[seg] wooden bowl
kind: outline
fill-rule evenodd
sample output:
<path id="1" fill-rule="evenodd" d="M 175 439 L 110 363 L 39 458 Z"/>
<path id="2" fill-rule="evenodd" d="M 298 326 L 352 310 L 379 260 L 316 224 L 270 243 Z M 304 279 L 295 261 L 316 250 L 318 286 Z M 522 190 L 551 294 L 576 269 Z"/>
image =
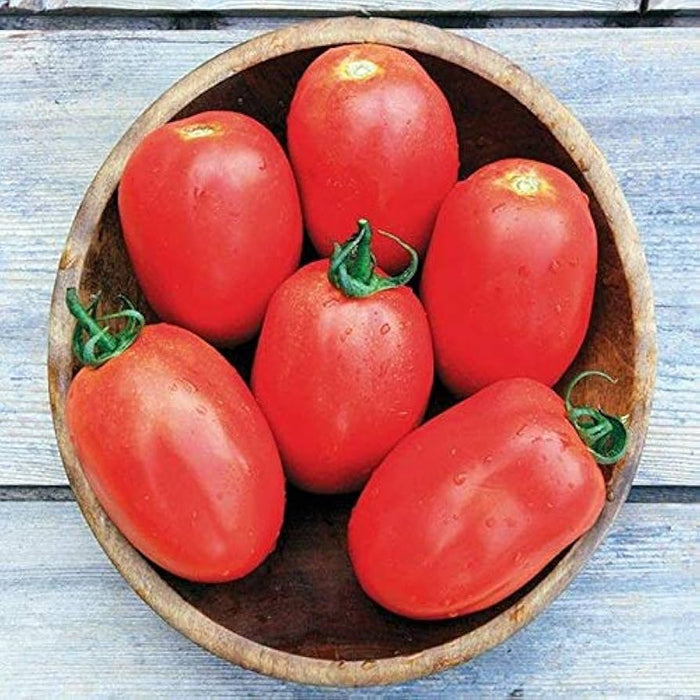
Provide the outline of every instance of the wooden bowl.
<path id="1" fill-rule="evenodd" d="M 100 168 L 77 213 L 60 262 L 51 306 L 49 356 L 49 386 L 55 430 L 66 472 L 84 516 L 112 562 L 141 597 L 170 624 L 208 650 L 239 665 L 283 679 L 316 684 L 361 685 L 395 682 L 422 676 L 472 658 L 509 637 L 551 603 L 592 555 L 624 502 L 638 464 L 647 426 L 655 369 L 655 336 L 651 287 L 645 260 L 628 206 L 604 158 L 579 123 L 551 94 L 515 65 L 481 45 L 426 25 L 385 19 L 342 18 L 308 23 L 267 34 L 228 51 L 199 67 L 163 94 L 129 129 Z M 460 136 L 461 178 L 498 157 L 523 156 L 549 162 L 568 172 L 589 195 L 599 238 L 599 264 L 594 311 L 587 339 L 569 374 L 584 368 L 602 368 L 621 380 L 615 387 L 593 380 L 580 390 L 580 399 L 629 416 L 630 444 L 626 458 L 607 472 L 609 500 L 596 526 L 534 580 L 500 605 L 480 613 L 440 623 L 412 622 L 383 611 L 365 597 L 355 582 L 345 550 L 346 525 L 353 497 L 313 497 L 291 490 L 283 532 L 276 552 L 250 577 L 225 585 L 196 585 L 162 572 L 140 555 L 106 516 L 89 485 L 67 435 L 64 411 L 68 386 L 75 371 L 70 340 L 73 324 L 63 302 L 67 286 L 78 286 L 84 297 L 101 289 L 108 300 L 123 292 L 149 311 L 135 281 L 121 237 L 115 193 L 125 162 L 138 142 L 151 130 L 171 119 L 210 109 L 230 109 L 244 112 L 267 124 L 284 144 L 286 112 L 297 81 L 307 65 L 329 45 L 377 41 L 410 51 L 446 93 L 454 114 Z M 244 374 L 250 366 L 251 344 L 230 356 Z M 437 391 L 432 411 L 444 400 Z"/>

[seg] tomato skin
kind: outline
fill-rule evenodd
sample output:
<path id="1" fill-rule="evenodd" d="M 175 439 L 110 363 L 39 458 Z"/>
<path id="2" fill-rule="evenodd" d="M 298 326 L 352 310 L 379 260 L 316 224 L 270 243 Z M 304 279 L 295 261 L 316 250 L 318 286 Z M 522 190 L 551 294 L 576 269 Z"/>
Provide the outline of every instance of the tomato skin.
<path id="1" fill-rule="evenodd" d="M 551 389 L 529 378 L 498 381 L 431 420 L 403 439 L 376 469 L 362 493 L 350 517 L 348 548 L 358 580 L 369 597 L 393 612 L 416 619 L 445 619 L 484 609 L 508 597 L 540 571 L 553 558 L 594 524 L 606 502 L 603 474 L 567 419 L 563 402 Z"/>
<path id="2" fill-rule="evenodd" d="M 508 159 L 489 164 L 455 186 L 440 210 L 423 271 L 420 293 L 430 319 L 439 376 L 449 389 L 458 396 L 465 396 L 500 379 L 527 376 L 552 386 L 570 365 L 584 340 L 592 309 L 597 259 L 597 239 L 586 196 L 570 177 L 553 166 L 522 159 Z M 516 191 L 518 185 L 526 191 L 523 195 Z"/>
<path id="3" fill-rule="evenodd" d="M 310 65 L 298 83 L 288 117 L 288 143 L 290 156 L 299 185 L 307 230 L 316 249 L 323 256 L 330 255 L 334 242 L 342 242 L 353 229 L 358 218 L 367 218 L 377 227 L 397 235 L 421 254 L 425 251 L 440 204 L 456 181 L 459 163 L 456 127 L 446 98 L 418 62 L 403 51 L 383 45 L 363 44 L 337 47 L 325 52 Z M 380 266 L 392 275 L 407 265 L 408 256 L 389 241 L 377 239 L 373 248 Z M 357 79 L 350 79 L 352 66 L 373 66 L 374 73 Z"/>
<path id="4" fill-rule="evenodd" d="M 146 136 L 127 162 L 119 188 L 119 211 L 127 247 L 137 278 L 150 304 L 163 320 L 188 328 L 213 343 L 220 345 L 235 345 L 252 337 L 259 329 L 267 303 L 275 288 L 298 267 L 302 240 L 301 210 L 293 174 L 282 148 L 270 131 L 243 113 L 207 112 L 164 125 Z"/>
<path id="5" fill-rule="evenodd" d="M 364 298 L 348 298 L 328 281 L 328 260 L 307 264 L 280 286 L 269 304 L 253 365 L 252 389 L 274 433 L 288 478 L 302 489 L 320 493 L 337 493 L 358 490 L 393 445 L 422 420 L 434 377 L 431 341 L 425 312 L 415 294 L 406 287 L 392 288 Z"/>
<path id="6" fill-rule="evenodd" d="M 177 575 L 194 581 L 219 582 L 240 578 L 256 568 L 273 549 L 281 527 L 285 501 L 283 472 L 273 437 L 248 388 L 232 366 L 210 346 L 190 332 L 168 324 L 147 325 L 131 347 L 99 368 L 85 367 L 78 372 L 69 389 L 65 414 L 72 442 L 89 481 L 105 511 L 134 546 L 160 566 Z"/>

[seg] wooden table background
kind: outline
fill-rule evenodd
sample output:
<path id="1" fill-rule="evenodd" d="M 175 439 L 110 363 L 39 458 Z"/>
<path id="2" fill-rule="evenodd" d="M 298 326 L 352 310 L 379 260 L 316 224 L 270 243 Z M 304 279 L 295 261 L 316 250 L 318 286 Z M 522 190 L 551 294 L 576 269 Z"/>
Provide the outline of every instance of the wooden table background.
<path id="1" fill-rule="evenodd" d="M 293 698 L 334 694 L 397 696 L 664 695 L 700 696 L 699 486 L 700 402 L 695 384 L 700 364 L 700 262 L 698 229 L 700 38 L 697 0 L 497 0 L 258 0 L 149 0 L 0 0 L 0 521 L 0 693 L 3 697 L 161 695 L 172 697 L 272 694 Z M 660 353 L 657 388 L 646 448 L 632 493 L 608 539 L 569 589 L 534 623 L 496 649 L 467 664 L 417 682 L 373 691 L 324 691 L 275 681 L 237 668 L 212 657 L 166 626 L 126 585 L 107 560 L 84 523 L 65 480 L 50 421 L 45 374 L 48 304 L 58 259 L 76 207 L 101 161 L 132 120 L 172 82 L 211 56 L 258 34 L 308 17 L 347 13 L 408 15 L 447 28 L 500 51 L 537 77 L 574 111 L 602 149 L 621 182 L 639 226 L 654 284 Z"/>

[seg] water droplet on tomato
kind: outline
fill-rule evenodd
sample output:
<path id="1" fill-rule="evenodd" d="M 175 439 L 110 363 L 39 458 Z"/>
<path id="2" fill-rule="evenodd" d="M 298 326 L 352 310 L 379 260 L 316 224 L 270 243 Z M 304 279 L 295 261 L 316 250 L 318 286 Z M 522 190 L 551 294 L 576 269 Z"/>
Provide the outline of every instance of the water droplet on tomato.
<path id="1" fill-rule="evenodd" d="M 183 389 L 188 393 L 192 394 L 197 392 L 197 387 L 193 383 L 186 379 L 180 379 L 179 381 Z"/>
<path id="2" fill-rule="evenodd" d="M 331 298 L 324 301 L 323 306 L 324 307 L 329 307 L 338 304 L 338 300 Z"/>
<path id="3" fill-rule="evenodd" d="M 267 165 L 265 160 L 264 158 L 259 162 L 258 166 L 258 170 L 262 171 L 266 170 Z"/>
<path id="4" fill-rule="evenodd" d="M 549 267 L 550 271 L 554 273 L 558 271 L 561 265 L 559 261 L 555 259 L 553 260 L 552 260 Z"/>
<path id="5" fill-rule="evenodd" d="M 520 436 L 521 435 L 524 433 L 528 426 L 527 422 L 526 424 L 521 425 L 519 429 L 517 430 L 516 435 Z"/>
<path id="6" fill-rule="evenodd" d="M 409 412 L 405 410 L 401 411 L 398 411 L 397 414 L 400 417 L 407 417 L 409 414 Z"/>
<path id="7" fill-rule="evenodd" d="M 353 330 L 351 327 L 347 327 L 344 332 L 346 336 L 352 334 Z"/>
<path id="8" fill-rule="evenodd" d="M 391 329 L 389 324 L 386 323 L 381 326 L 380 331 L 381 335 L 386 335 L 390 330 Z"/>
<path id="9" fill-rule="evenodd" d="M 177 382 L 172 382 L 169 386 L 169 390 L 172 392 L 176 392 L 178 388 L 178 386 Z"/>
<path id="10" fill-rule="evenodd" d="M 548 502 L 547 501 L 546 506 L 548 509 L 552 509 L 554 508 L 554 504 L 550 502 Z"/>
<path id="11" fill-rule="evenodd" d="M 562 311 L 562 305 L 560 304 L 556 304 L 555 306 L 555 310 L 557 313 L 561 313 Z"/>
<path id="12" fill-rule="evenodd" d="M 451 447 L 450 454 L 451 456 L 455 456 L 457 454 L 457 450 L 454 446 L 452 449 Z"/>
<path id="13" fill-rule="evenodd" d="M 514 559 L 514 563 L 516 563 L 520 562 L 523 558 L 523 556 L 522 552 L 518 552 L 515 556 Z"/>
<path id="14" fill-rule="evenodd" d="M 196 408 L 197 413 L 201 415 L 206 415 L 207 413 L 207 407 L 202 404 L 198 404 Z"/>
<path id="15" fill-rule="evenodd" d="M 493 456 L 491 455 L 487 455 L 484 460 L 486 464 L 487 463 L 491 463 L 493 460 Z"/>
<path id="16" fill-rule="evenodd" d="M 467 474 L 464 472 L 460 472 L 453 477 L 453 480 L 456 485 L 462 485 L 467 479 Z"/>

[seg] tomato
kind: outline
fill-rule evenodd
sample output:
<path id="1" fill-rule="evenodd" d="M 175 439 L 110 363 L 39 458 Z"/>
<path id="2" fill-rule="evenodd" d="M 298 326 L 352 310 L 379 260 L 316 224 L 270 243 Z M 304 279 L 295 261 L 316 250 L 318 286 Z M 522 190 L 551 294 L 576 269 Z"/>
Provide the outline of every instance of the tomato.
<path id="1" fill-rule="evenodd" d="M 94 317 L 82 310 L 74 295 L 70 306 L 82 321 L 77 330 L 78 354 L 84 361 L 104 364 L 83 367 L 72 380 L 67 397 L 66 418 L 70 438 L 87 478 L 104 510 L 129 541 L 147 557 L 172 573 L 194 581 L 219 582 L 242 577 L 257 567 L 274 548 L 282 522 L 284 507 L 284 478 L 279 456 L 271 431 L 246 385 L 231 365 L 213 348 L 191 332 L 165 323 L 146 326 L 134 341 L 134 333 L 109 338 L 115 356 L 93 357 L 81 338 L 85 328 L 95 335 Z"/>
<path id="2" fill-rule="evenodd" d="M 458 170 L 458 145 L 456 128 L 447 99 L 419 63 L 403 51 L 383 45 L 362 44 L 332 48 L 324 53 L 309 66 L 298 83 L 288 115 L 288 143 L 290 155 L 301 193 L 305 223 L 313 244 L 321 255 L 329 256 L 339 232 L 351 231 L 358 218 L 366 217 L 378 228 L 394 233 L 422 254 L 426 248 L 440 204 L 456 181 Z M 385 240 L 376 240 L 375 251 L 379 266 L 390 273 L 395 273 L 409 262 L 406 253 Z"/>
<path id="3" fill-rule="evenodd" d="M 276 439 L 288 478 L 302 489 L 322 493 L 349 492 L 360 488 L 371 472 L 396 442 L 418 424 L 425 410 L 433 379 L 433 360 L 430 334 L 425 312 L 412 290 L 402 285 L 415 270 L 415 252 L 411 267 L 399 278 L 380 277 L 372 271 L 370 244 L 371 231 L 367 222 L 360 222 L 360 233 L 335 252 L 333 258 L 307 264 L 279 287 L 269 304 L 255 356 L 252 377 L 253 392 L 269 422 Z"/>
<path id="4" fill-rule="evenodd" d="M 267 303 L 275 288 L 298 267 L 302 240 L 301 210 L 293 174 L 281 146 L 265 127 L 241 113 L 207 112 L 164 125 L 146 136 L 131 155 L 121 179 L 118 201 L 123 233 L 136 276 L 151 306 L 163 320 L 188 328 L 217 345 L 235 345 L 253 336 L 259 329 Z"/>
<path id="5" fill-rule="evenodd" d="M 602 473 L 594 461 L 593 453 L 606 463 L 618 460 L 626 446 L 626 431 L 619 420 L 594 409 L 569 407 L 547 386 L 530 379 L 510 379 L 497 382 L 435 417 L 399 442 L 372 475 L 352 512 L 348 533 L 349 554 L 358 580 L 368 596 L 393 612 L 416 619 L 443 619 L 481 610 L 502 601 L 538 573 L 549 561 L 594 525 L 604 505 L 606 490 Z M 591 452 L 567 418 L 567 412 L 591 447 Z M 581 422 L 583 412 L 590 418 Z"/>
<path id="6" fill-rule="evenodd" d="M 551 165 L 520 159 L 507 159 L 487 165 L 456 185 L 441 207 L 423 270 L 421 296 L 430 320 L 439 376 L 451 391 L 462 397 L 502 378 L 530 377 L 552 386 L 571 363 L 583 342 L 591 313 L 597 262 L 596 230 L 588 207 L 588 199 L 569 176 Z"/>

